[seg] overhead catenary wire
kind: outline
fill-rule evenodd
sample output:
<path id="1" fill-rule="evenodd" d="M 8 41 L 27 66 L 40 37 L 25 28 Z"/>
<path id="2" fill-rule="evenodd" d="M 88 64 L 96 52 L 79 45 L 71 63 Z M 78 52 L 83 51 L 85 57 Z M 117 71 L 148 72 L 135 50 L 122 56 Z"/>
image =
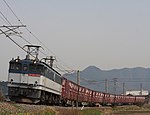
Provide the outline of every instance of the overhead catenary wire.
<path id="1" fill-rule="evenodd" d="M 3 0 L 7 6 L 15 16 L 22 25 L 24 24 L 20 21 L 20 20 L 12 9 L 5 0 Z M 7 24 L 12 26 L 12 24 L 10 22 L 0 10 L 0 14 L 4 17 L 3 18 L 1 17 L 2 20 L 6 22 L 4 23 L 8 23 Z M 30 44 L 32 44 L 22 36 L 19 34 L 19 38 L 20 37 L 26 42 Z M 44 52 L 40 51 L 40 52 L 46 56 L 46 54 Z M 31 32 L 26 28 L 29 32 L 30 34 Z M 18 31 L 18 33 L 19 33 L 19 32 Z M 35 36 L 35 35 L 34 34 L 34 36 Z"/>
<path id="2" fill-rule="evenodd" d="M 12 24 L 9 22 L 9 21 L 1 11 L 0 12 L 1 16 L 2 14 L 3 20 L 5 20 L 6 23 L 10 25 Z"/>
<path id="3" fill-rule="evenodd" d="M 28 52 L 22 47 L 15 41 L 9 36 L 4 32 L 2 32 L 4 31 L 0 29 L 1 32 L 8 38 L 15 44 L 19 47 L 26 52 Z"/>
<path id="4" fill-rule="evenodd" d="M 1 19 L 4 21 L 6 22 L 4 23 L 6 23 L 11 26 L 12 26 L 11 22 L 6 18 L 4 14 L 0 11 L 1 16 L 2 15 Z M 19 34 L 19 38 L 20 37 L 25 41 L 30 44 L 32 44 L 24 38 L 24 37 Z M 14 33 L 18 33 L 20 32 L 16 32 Z M 8 26 L 3 26 L 6 27 Z M 3 31 L 2 33 L 4 33 Z M 3 18 L 2 19 L 2 17 L 3 17 Z M 22 25 L 23 25 L 23 24 L 22 23 Z M 13 39 L 13 41 L 14 41 L 14 40 Z"/>
<path id="5" fill-rule="evenodd" d="M 48 50 L 53 54 L 56 54 L 53 52 L 43 43 L 42 42 L 38 37 L 34 34 L 26 27 L 25 27 L 28 32 L 35 38 L 39 41 L 37 42 L 39 42 Z M 23 25 L 23 23 L 18 17 L 15 13 L 10 6 L 6 1 L 7 0 L 3 0 L 4 2 L 14 15 L 21 24 Z"/>
<path id="6" fill-rule="evenodd" d="M 3 18 L 0 14 L 0 17 L 5 23 L 10 24 Z M 1 11 L 0 10 L 0 12 L 1 12 Z"/>
<path id="7" fill-rule="evenodd" d="M 2 16 L 3 17 L 0 16 L 3 21 L 9 25 L 13 26 L 12 25 L 11 22 L 6 18 L 4 14 L 0 11 L 0 13 Z M 32 44 L 22 36 L 18 33 L 20 33 L 22 32 L 14 32 L 19 34 L 19 37 L 23 39 L 23 40 L 29 44 Z M 11 8 L 7 3 L 5 0 L 4 1 L 9 8 L 13 13 L 18 20 L 19 20 L 19 19 L 16 14 L 15 14 Z M 44 52 L 40 51 L 40 52 L 46 56 L 46 54 Z M 22 25 L 24 24 L 22 23 L 21 23 Z M 7 27 L 6 25 L 5 27 Z"/>
<path id="8" fill-rule="evenodd" d="M 16 14 L 15 13 L 9 5 L 5 0 L 3 0 L 4 2 L 11 11 L 15 16 L 18 20 L 19 21 L 20 21 Z"/>
<path id="9" fill-rule="evenodd" d="M 55 56 L 57 55 L 53 52 L 34 34 L 27 27 L 25 27 L 26 29 L 41 44 L 51 53 Z M 6 5 L 17 19 L 23 25 L 23 22 L 18 17 L 15 13 L 12 8 L 11 8 L 10 5 L 6 2 L 6 0 L 3 0 Z M 63 62 L 64 65 L 69 69 L 72 70 L 72 71 L 75 70 L 69 67 L 69 66 L 64 63 L 61 59 L 57 57 L 59 59 L 59 61 Z M 44 55 L 46 54 L 43 53 Z M 65 69 L 65 70 L 67 70 Z M 62 69 L 63 69 L 63 68 Z M 66 71 L 67 72 L 67 71 Z"/>

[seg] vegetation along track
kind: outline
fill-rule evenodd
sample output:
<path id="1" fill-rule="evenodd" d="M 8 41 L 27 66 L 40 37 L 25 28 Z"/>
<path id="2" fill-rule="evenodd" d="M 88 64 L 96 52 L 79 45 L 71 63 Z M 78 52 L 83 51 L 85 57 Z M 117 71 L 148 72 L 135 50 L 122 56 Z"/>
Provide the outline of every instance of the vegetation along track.
<path id="1" fill-rule="evenodd" d="M 97 108 L 91 107 L 93 108 L 86 107 L 81 110 L 81 108 L 76 109 L 76 107 L 72 108 L 73 107 L 63 107 L 53 106 L 39 105 L 21 104 L 15 103 L 9 102 L 11 103 L 5 102 L 0 102 L 0 115 L 19 115 L 17 114 L 24 115 L 150 115 L 150 105 L 145 105 L 141 107 L 137 106 L 129 105 L 131 106 L 124 106 L 110 107 L 95 107 Z"/>

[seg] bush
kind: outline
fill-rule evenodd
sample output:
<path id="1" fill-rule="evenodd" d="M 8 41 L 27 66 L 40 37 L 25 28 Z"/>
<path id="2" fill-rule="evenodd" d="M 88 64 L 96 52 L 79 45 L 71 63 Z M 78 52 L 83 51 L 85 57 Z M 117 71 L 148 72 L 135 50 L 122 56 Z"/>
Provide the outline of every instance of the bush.
<path id="1" fill-rule="evenodd" d="M 92 109 L 76 110 L 77 109 L 60 109 L 59 111 L 59 115 L 102 115 L 102 112 L 97 109 L 92 108 Z"/>
<path id="2" fill-rule="evenodd" d="M 102 115 L 102 112 L 97 109 L 84 109 L 86 110 L 82 110 L 82 114 L 85 115 Z"/>
<path id="3" fill-rule="evenodd" d="M 0 92 L 0 101 L 4 101 L 5 99 L 3 94 L 1 90 Z"/>

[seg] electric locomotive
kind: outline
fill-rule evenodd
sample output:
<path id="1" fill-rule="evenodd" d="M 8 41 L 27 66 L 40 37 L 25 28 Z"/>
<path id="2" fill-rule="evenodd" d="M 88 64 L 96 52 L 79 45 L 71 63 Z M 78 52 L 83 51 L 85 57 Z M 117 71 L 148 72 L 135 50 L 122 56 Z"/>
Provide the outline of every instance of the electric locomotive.
<path id="1" fill-rule="evenodd" d="M 52 66 L 54 60 L 52 56 L 48 59 L 48 58 L 44 58 L 45 61 L 39 60 L 38 57 L 38 53 L 40 46 L 30 45 L 26 45 L 28 48 L 27 55 L 25 59 L 20 59 L 19 57 L 15 59 L 13 59 L 9 62 L 8 87 L 8 95 L 11 101 L 19 102 L 36 103 L 40 103 L 57 104 L 61 103 L 62 82 L 61 74 L 54 70 Z M 30 58 L 30 55 L 35 55 L 35 58 L 33 59 Z M 46 63 L 47 61 L 48 60 L 49 60 L 50 64 Z"/>

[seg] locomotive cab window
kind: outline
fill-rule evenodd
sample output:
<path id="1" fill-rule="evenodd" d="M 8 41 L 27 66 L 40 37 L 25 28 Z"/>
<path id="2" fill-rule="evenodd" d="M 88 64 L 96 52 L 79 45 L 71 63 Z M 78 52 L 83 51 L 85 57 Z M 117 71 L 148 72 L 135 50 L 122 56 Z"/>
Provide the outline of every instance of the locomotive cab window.
<path id="1" fill-rule="evenodd" d="M 31 73 L 35 73 L 36 71 L 36 65 L 34 64 L 30 64 L 29 69 Z"/>
<path id="2" fill-rule="evenodd" d="M 28 71 L 28 66 L 29 65 L 25 64 L 23 66 L 23 71 Z"/>
<path id="3" fill-rule="evenodd" d="M 45 66 L 44 69 L 44 76 L 46 76 L 47 78 L 48 74 L 48 70 Z"/>
<path id="4" fill-rule="evenodd" d="M 53 72 L 49 70 L 48 73 L 48 78 L 49 78 L 54 81 L 54 72 Z"/>
<path id="5" fill-rule="evenodd" d="M 10 63 L 9 69 L 11 70 L 15 70 L 15 63 Z"/>
<path id="6" fill-rule="evenodd" d="M 42 76 L 44 72 L 43 71 L 43 65 L 37 65 L 36 70 L 38 74 L 42 74 Z"/>
<path id="7" fill-rule="evenodd" d="M 54 81 L 54 72 L 45 67 L 44 70 L 44 76 L 45 76 L 50 79 Z"/>
<path id="8" fill-rule="evenodd" d="M 21 69 L 21 63 L 10 63 L 10 65 L 9 69 L 11 70 L 15 70 L 20 71 Z"/>
<path id="9" fill-rule="evenodd" d="M 16 70 L 21 70 L 21 64 L 20 63 L 16 63 L 16 67 L 15 65 L 16 69 L 15 67 Z"/>
<path id="10" fill-rule="evenodd" d="M 55 81 L 60 84 L 62 84 L 62 80 L 60 76 L 56 74 L 55 75 Z"/>

